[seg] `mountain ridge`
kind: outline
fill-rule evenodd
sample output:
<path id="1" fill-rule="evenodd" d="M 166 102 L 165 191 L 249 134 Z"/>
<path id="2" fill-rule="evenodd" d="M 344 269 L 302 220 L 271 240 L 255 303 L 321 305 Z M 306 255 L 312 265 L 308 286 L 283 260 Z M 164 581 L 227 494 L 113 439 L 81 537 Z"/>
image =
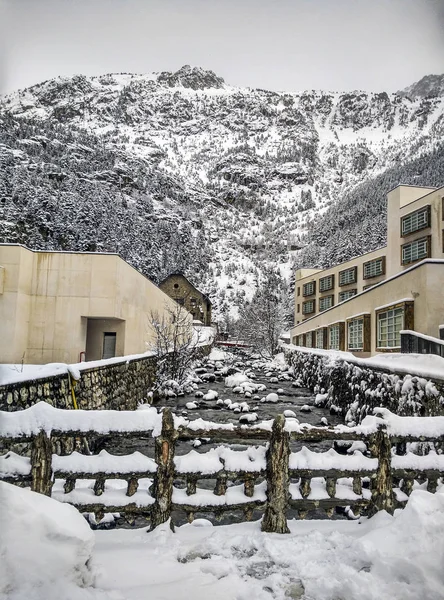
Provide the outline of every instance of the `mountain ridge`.
<path id="1" fill-rule="evenodd" d="M 296 266 L 326 266 L 327 260 L 346 260 L 350 252 L 368 251 L 384 239 L 385 189 L 399 175 L 427 185 L 420 177 L 430 177 L 429 162 L 437 166 L 432 175 L 437 184 L 443 183 L 444 90 L 440 90 L 442 76 L 427 76 L 406 89 L 408 93 L 329 92 L 317 91 L 293 93 L 231 87 L 212 71 L 186 65 L 177 71 L 145 75 L 113 74 L 91 77 L 77 76 L 49 80 L 0 99 L 0 197 L 0 235 L 7 241 L 22 241 L 37 248 L 115 250 L 156 282 L 178 267 L 214 296 L 216 313 L 236 313 L 235 306 L 252 297 L 264 267 L 272 265 L 290 280 Z M 353 219 L 361 222 L 367 236 L 359 236 Z M 330 239 L 321 229 L 332 230 Z M 403 171 L 403 166 L 411 164 L 411 170 Z"/>

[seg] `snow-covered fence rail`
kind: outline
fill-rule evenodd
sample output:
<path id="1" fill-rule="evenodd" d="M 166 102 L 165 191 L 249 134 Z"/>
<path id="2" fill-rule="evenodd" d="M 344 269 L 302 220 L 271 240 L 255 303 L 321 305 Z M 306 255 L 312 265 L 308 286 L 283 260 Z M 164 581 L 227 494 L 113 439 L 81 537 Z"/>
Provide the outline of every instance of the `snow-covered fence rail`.
<path id="1" fill-rule="evenodd" d="M 73 505 L 83 512 L 92 512 L 101 518 L 105 512 L 119 512 L 130 518 L 138 514 L 148 516 L 153 528 L 169 519 L 175 510 L 185 512 L 191 521 L 197 513 L 213 512 L 217 517 L 225 511 L 242 511 L 245 519 L 251 519 L 255 510 L 264 511 L 262 526 L 264 531 L 287 532 L 287 509 L 297 510 L 299 518 L 305 518 L 307 511 L 321 509 L 330 517 L 336 507 L 351 506 L 354 511 L 370 514 L 383 509 L 392 512 L 398 506 L 403 506 L 413 488 L 419 482 L 434 492 L 444 474 L 444 456 L 431 452 L 424 457 L 409 453 L 394 456 L 392 448 L 400 448 L 410 442 L 444 442 L 444 417 L 399 417 L 384 409 L 379 409 L 379 416 L 369 417 L 358 427 L 316 427 L 287 420 L 282 416 L 252 426 L 214 423 L 198 420 L 190 422 L 165 410 L 160 414 L 153 408 L 137 411 L 66 411 L 41 403 L 24 411 L 0 414 L 0 442 L 6 449 L 17 442 L 31 445 L 30 456 L 20 456 L 11 451 L 0 457 L 0 478 L 21 485 L 30 485 L 32 489 Z M 122 456 L 112 455 L 102 450 L 98 455 L 87 455 L 74 452 L 67 456 L 53 454 L 53 445 L 60 437 L 81 438 L 98 435 L 154 439 L 154 460 L 138 452 Z M 369 451 L 369 457 L 358 451 L 351 455 L 342 455 L 331 449 L 326 452 L 314 452 L 304 447 L 295 453 L 291 451 L 292 443 L 314 443 L 323 441 L 364 441 Z M 191 440 L 202 437 L 224 444 L 238 442 L 253 444 L 241 452 L 222 444 L 203 454 L 193 450 L 184 456 L 175 455 L 176 440 Z M 213 489 L 197 487 L 202 480 L 214 485 Z"/>

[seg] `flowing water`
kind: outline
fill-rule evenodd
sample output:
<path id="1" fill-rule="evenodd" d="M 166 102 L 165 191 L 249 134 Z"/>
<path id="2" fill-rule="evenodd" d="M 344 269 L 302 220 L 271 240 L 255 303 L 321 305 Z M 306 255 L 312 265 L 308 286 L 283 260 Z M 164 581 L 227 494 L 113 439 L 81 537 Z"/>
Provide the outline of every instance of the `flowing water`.
<path id="1" fill-rule="evenodd" d="M 257 361 L 235 358 L 230 364 L 230 373 L 246 371 L 251 375 L 253 383 L 266 385 L 266 390 L 247 398 L 242 394 L 234 393 L 233 389 L 225 385 L 226 374 L 222 372 L 220 363 L 204 362 L 198 372 L 198 377 L 209 379 L 198 383 L 198 389 L 190 393 L 167 398 L 158 403 L 157 407 L 168 406 L 175 414 L 185 416 L 191 421 L 199 418 L 214 422 L 239 424 L 239 417 L 244 413 L 236 413 L 225 406 L 217 406 L 216 399 L 205 401 L 200 397 L 196 398 L 195 392 L 206 394 L 210 389 L 218 393 L 218 399 L 230 399 L 234 402 L 248 402 L 250 412 L 256 412 L 259 421 L 272 419 L 287 410 L 293 411 L 300 422 L 320 426 L 322 418 L 327 418 L 329 425 L 335 425 L 343 421 L 339 415 L 331 415 L 328 410 L 315 405 L 315 395 L 305 388 L 295 387 L 295 378 L 282 367 L 261 364 Z M 126 454 L 136 450 L 149 456 L 154 457 L 154 442 L 134 439 L 124 440 L 120 439 L 99 444 L 95 449 L 104 448 L 115 454 Z M 208 443 L 204 438 L 195 443 L 178 441 L 176 448 L 176 455 L 183 455 L 194 449 L 198 452 L 206 452 L 216 444 Z M 311 450 L 324 451 L 332 447 L 332 443 L 327 441 L 309 445 Z M 238 521 L 239 516 L 226 512 L 220 522 L 226 524 Z M 272 392 L 279 393 L 277 403 L 261 402 L 261 399 Z M 215 480 L 199 480 L 198 487 L 214 489 Z M 177 524 L 184 522 L 184 514 L 177 514 L 172 516 Z M 233 449 L 240 450 L 246 448 L 246 444 L 230 444 Z M 197 402 L 198 408 L 188 409 L 186 405 L 191 402 Z M 301 448 L 301 443 L 292 443 L 292 452 Z M 311 517 L 321 518 L 325 515 L 312 513 Z M 145 522 L 137 518 L 136 525 L 142 526 Z M 125 526 L 122 520 L 118 519 L 117 526 Z M 310 406 L 310 411 L 305 412 L 300 408 Z M 213 520 L 210 516 L 196 513 L 196 517 L 204 516 Z M 177 482 L 178 487 L 183 487 L 185 482 Z M 253 518 L 259 518 L 261 513 L 255 513 Z M 288 517 L 295 516 L 289 511 Z"/>

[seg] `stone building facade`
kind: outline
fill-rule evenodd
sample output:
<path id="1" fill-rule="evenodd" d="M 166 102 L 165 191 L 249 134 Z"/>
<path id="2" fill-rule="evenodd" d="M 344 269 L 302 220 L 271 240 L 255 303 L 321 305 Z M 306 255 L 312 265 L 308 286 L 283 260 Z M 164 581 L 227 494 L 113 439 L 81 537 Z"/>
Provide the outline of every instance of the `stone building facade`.
<path id="1" fill-rule="evenodd" d="M 212 304 L 208 296 L 200 291 L 181 273 L 172 273 L 159 284 L 160 289 L 191 313 L 193 320 L 201 321 L 206 326 L 210 326 L 212 318 Z"/>

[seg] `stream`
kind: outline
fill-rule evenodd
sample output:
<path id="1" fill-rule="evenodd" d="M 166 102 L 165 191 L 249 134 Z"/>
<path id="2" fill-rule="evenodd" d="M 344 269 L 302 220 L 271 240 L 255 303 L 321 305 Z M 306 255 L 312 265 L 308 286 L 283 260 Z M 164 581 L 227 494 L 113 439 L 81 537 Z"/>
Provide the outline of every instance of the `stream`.
<path id="1" fill-rule="evenodd" d="M 257 413 L 257 422 L 271 419 L 285 411 L 292 411 L 300 423 L 307 423 L 318 426 L 322 425 L 321 419 L 327 419 L 329 425 L 333 426 L 343 422 L 340 416 L 331 413 L 326 409 L 315 405 L 315 395 L 307 389 L 298 387 L 296 377 L 284 363 L 278 362 L 267 363 L 260 360 L 252 360 L 245 356 L 226 353 L 224 361 L 206 359 L 197 365 L 194 374 L 194 385 L 196 389 L 175 394 L 171 388 L 170 395 L 154 405 L 158 407 L 167 406 L 177 415 L 184 416 L 191 421 L 201 418 L 207 421 L 238 424 L 241 417 Z M 151 457 L 155 455 L 152 441 L 119 438 L 99 445 L 113 454 L 126 454 L 137 451 Z M 237 391 L 238 387 L 227 387 L 225 378 L 238 374 L 246 373 L 252 383 L 266 387 L 261 391 L 253 392 L 250 397 Z M 199 452 L 206 452 L 217 444 L 208 443 L 204 438 L 196 441 L 179 441 L 176 446 L 176 455 L 184 455 L 193 449 Z M 326 441 L 309 445 L 311 450 L 326 451 L 332 447 L 332 442 Z M 218 523 L 227 524 L 239 521 L 239 517 L 227 511 Z M 227 406 L 228 400 L 239 404 L 248 403 L 248 412 L 239 412 L 240 406 L 235 411 Z M 210 489 L 214 488 L 215 480 L 199 480 L 199 487 Z M 185 522 L 184 515 L 179 513 L 172 516 L 177 525 Z M 308 518 L 325 518 L 323 511 L 313 511 Z M 240 450 L 247 448 L 247 444 L 230 444 L 231 449 Z M 271 393 L 277 394 L 277 402 L 263 401 Z M 196 518 L 203 517 L 215 522 L 211 515 L 196 512 Z M 291 447 L 292 452 L 299 450 L 302 444 L 293 441 Z M 115 524 L 120 527 L 127 527 L 123 519 L 117 518 Z M 134 524 L 141 527 L 147 522 L 138 518 Z M 202 397 L 211 391 L 214 398 L 206 400 Z M 255 511 L 253 519 L 260 518 L 262 513 Z M 343 518 L 341 509 L 335 518 Z M 288 518 L 294 517 L 293 511 L 288 511 Z"/>

